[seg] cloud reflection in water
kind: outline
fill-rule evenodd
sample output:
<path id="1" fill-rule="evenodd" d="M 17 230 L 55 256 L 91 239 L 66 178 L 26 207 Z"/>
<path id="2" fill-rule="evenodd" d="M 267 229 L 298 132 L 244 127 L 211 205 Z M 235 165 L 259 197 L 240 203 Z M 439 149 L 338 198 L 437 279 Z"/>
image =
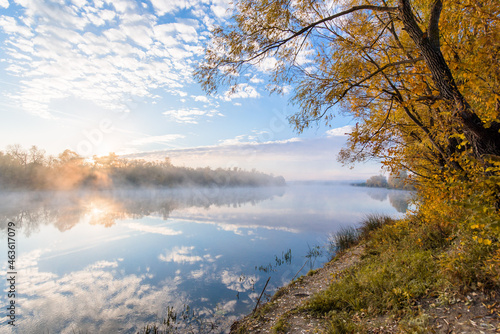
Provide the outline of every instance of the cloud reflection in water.
<path id="1" fill-rule="evenodd" d="M 18 228 L 19 258 L 18 313 L 20 317 L 18 324 L 19 333 L 58 332 L 62 333 L 85 332 L 95 333 L 102 332 L 136 333 L 144 325 L 163 318 L 169 305 L 180 311 L 189 304 L 201 315 L 224 315 L 227 323 L 239 315 L 251 310 L 268 276 L 273 275 L 267 291 L 273 290 L 291 278 L 304 263 L 307 247 L 323 240 L 341 224 L 355 224 L 367 213 L 380 212 L 397 213 L 388 200 L 392 195 L 385 190 L 370 189 L 370 194 L 361 188 L 323 185 L 265 189 L 194 189 L 98 192 L 32 193 L 0 193 L 0 223 L 1 237 L 6 238 L 6 221 L 16 221 Z M 275 255 L 289 248 L 293 249 L 293 263 L 272 273 L 260 273 L 253 268 L 273 262 Z M 5 254 L 0 254 L 0 260 L 5 269 Z M 1 323 L 0 330 L 6 329 L 7 324 Z M 0 300 L 4 304 L 6 296 L 1 295 Z"/>

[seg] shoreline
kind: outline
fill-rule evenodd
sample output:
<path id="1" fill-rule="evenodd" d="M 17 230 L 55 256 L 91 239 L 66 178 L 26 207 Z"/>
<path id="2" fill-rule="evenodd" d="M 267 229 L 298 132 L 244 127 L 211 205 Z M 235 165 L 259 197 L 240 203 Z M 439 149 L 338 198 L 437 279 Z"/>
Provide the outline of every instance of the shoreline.
<path id="1" fill-rule="evenodd" d="M 230 334 L 261 333 L 324 333 L 331 332 L 329 326 L 331 320 L 326 317 L 319 317 L 308 312 L 306 305 L 314 295 L 323 291 L 337 278 L 342 277 L 342 273 L 349 269 L 353 268 L 362 261 L 365 250 L 364 244 L 359 244 L 338 255 L 332 260 L 320 267 L 278 289 L 268 302 L 259 306 L 254 313 L 250 313 L 233 323 L 230 328 Z M 443 301 L 437 296 L 427 297 L 418 301 L 417 312 L 426 329 L 434 333 L 444 334 L 463 333 L 477 333 L 492 334 L 500 332 L 500 294 L 488 295 L 479 290 L 469 292 L 461 296 L 457 295 L 454 300 Z M 401 325 L 405 320 L 388 314 L 369 317 L 362 312 L 353 314 L 353 321 L 363 326 L 361 333 L 385 334 L 396 333 L 407 333 Z"/>
<path id="2" fill-rule="evenodd" d="M 264 304 L 259 305 L 255 312 L 247 315 L 232 324 L 230 334 L 255 333 L 269 333 L 278 332 L 284 326 L 289 327 L 288 333 L 300 333 L 305 330 L 326 330 L 326 326 L 325 319 L 316 318 L 305 312 L 300 310 L 313 295 L 326 289 L 332 279 L 339 275 L 345 270 L 353 266 L 359 262 L 365 246 L 359 245 L 352 248 L 315 270 L 290 282 L 276 291 L 271 300 Z"/>

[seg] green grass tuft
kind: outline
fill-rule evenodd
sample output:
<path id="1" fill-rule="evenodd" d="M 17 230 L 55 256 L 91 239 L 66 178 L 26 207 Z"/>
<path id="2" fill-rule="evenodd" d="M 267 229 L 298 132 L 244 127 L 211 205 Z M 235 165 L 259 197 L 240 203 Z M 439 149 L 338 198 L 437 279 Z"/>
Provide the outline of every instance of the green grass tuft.
<path id="1" fill-rule="evenodd" d="M 391 217 L 382 215 L 375 214 L 371 214 L 366 216 L 366 218 L 362 221 L 361 225 L 358 230 L 359 230 L 360 238 L 366 239 L 374 231 L 379 229 L 385 225 L 393 224 L 394 220 Z"/>
<path id="2" fill-rule="evenodd" d="M 359 240 L 359 234 L 357 230 L 353 227 L 343 227 L 338 231 L 330 237 L 331 246 L 335 252 L 343 252 L 357 244 Z"/>
<path id="3" fill-rule="evenodd" d="M 283 333 L 287 333 L 287 332 L 289 328 L 290 327 L 288 321 L 287 322 L 286 318 L 280 318 L 272 329 L 273 333 L 278 334 Z"/>
<path id="4" fill-rule="evenodd" d="M 437 273 L 438 263 L 430 250 L 423 249 L 413 240 L 414 236 L 409 234 L 410 228 L 407 224 L 401 224 L 397 226 L 390 221 L 386 221 L 370 233 L 370 238 L 367 242 L 366 254 L 362 261 L 357 267 L 349 269 L 343 276 L 334 281 L 326 291 L 313 297 L 308 306 L 313 313 L 325 315 L 332 311 L 339 312 L 366 312 L 375 315 L 384 313 L 388 311 L 397 313 L 401 310 L 410 310 L 415 303 L 416 299 L 421 297 L 439 281 Z"/>
<path id="5" fill-rule="evenodd" d="M 328 334 L 347 334 L 362 333 L 362 329 L 353 322 L 351 317 L 348 313 L 344 312 L 332 312 L 329 314 L 330 318 L 328 325 Z"/>

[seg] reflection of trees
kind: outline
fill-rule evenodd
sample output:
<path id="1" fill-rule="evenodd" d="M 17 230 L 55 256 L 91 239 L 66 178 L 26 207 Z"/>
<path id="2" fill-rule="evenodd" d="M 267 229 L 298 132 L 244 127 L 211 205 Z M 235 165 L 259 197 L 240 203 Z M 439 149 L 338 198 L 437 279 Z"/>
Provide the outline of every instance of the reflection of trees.
<path id="1" fill-rule="evenodd" d="M 402 213 L 406 213 L 407 209 L 408 209 L 409 203 L 412 197 L 412 192 L 408 191 L 395 190 L 381 189 L 370 189 L 366 192 L 372 199 L 380 201 L 384 201 L 388 199 L 390 203 L 398 212 Z"/>
<path id="2" fill-rule="evenodd" d="M 388 195 L 390 203 L 398 212 L 402 213 L 406 213 L 407 210 L 411 199 L 412 194 L 411 192 L 397 191 L 391 191 Z"/>
<path id="3" fill-rule="evenodd" d="M 388 199 L 387 198 L 389 192 L 387 189 L 377 188 L 375 189 L 369 189 L 368 188 L 367 193 L 372 199 L 380 201 L 384 201 Z"/>
<path id="4" fill-rule="evenodd" d="M 91 191 L 57 192 L 6 192 L 0 193 L 0 228 L 6 231 L 7 221 L 14 221 L 19 229 L 23 230 L 24 234 L 28 235 L 39 230 L 40 225 L 52 224 L 61 231 L 69 230 L 82 221 L 111 227 L 117 219 L 139 218 L 153 214 L 157 214 L 167 220 L 171 212 L 177 209 L 192 207 L 205 208 L 227 206 L 238 207 L 246 203 L 255 204 L 261 201 L 277 196 L 282 196 L 286 190 L 281 187 L 271 187 L 269 188 L 195 188 L 175 189 Z"/>

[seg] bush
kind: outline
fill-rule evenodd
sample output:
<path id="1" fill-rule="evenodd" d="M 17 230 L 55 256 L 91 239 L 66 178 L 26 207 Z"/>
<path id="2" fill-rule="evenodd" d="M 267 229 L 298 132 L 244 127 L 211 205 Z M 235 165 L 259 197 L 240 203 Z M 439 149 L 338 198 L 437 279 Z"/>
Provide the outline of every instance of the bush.
<path id="1" fill-rule="evenodd" d="M 460 287 L 461 292 L 467 292 L 481 287 L 485 287 L 491 289 L 496 289 L 500 288 L 500 283 L 498 275 L 498 257 L 495 262 L 495 254 L 499 254 L 498 244 L 486 245 L 478 242 L 469 236 L 464 236 L 456 246 L 443 257 L 440 262 L 446 276 L 455 286 Z"/>

